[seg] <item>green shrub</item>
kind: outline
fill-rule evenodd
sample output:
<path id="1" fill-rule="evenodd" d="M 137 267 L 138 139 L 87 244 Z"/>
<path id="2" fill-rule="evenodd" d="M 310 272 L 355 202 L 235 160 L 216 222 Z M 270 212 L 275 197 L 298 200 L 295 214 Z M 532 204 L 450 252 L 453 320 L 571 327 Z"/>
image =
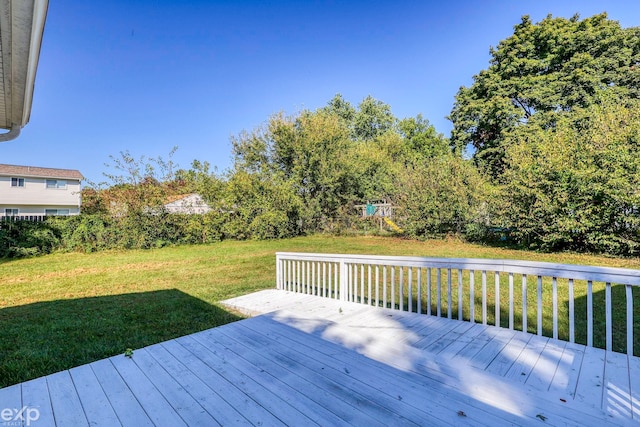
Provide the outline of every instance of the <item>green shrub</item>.
<path id="1" fill-rule="evenodd" d="M 84 214 L 65 218 L 56 218 L 56 223 L 61 235 L 61 246 L 66 249 L 80 251 L 89 253 L 109 248 L 113 246 L 113 241 L 111 223 L 111 219 L 107 215 L 101 214 Z"/>
<path id="2" fill-rule="evenodd" d="M 442 236 L 449 234 L 461 234 L 466 231 L 480 232 L 486 219 L 485 184 L 478 172 L 470 162 L 453 155 L 448 155 L 436 158 L 417 161 L 399 177 L 397 183 L 398 193 L 396 202 L 401 207 L 398 218 L 399 224 L 410 237 L 419 238 Z M 475 224 L 476 229 L 469 229 L 469 224 Z"/>
<path id="3" fill-rule="evenodd" d="M 0 223 L 0 257 L 7 258 L 12 258 L 39 255 L 49 253 L 59 247 L 60 243 L 60 237 L 58 231 L 51 222 L 47 221 L 40 222 L 24 221 L 8 221 Z"/>
<path id="4" fill-rule="evenodd" d="M 288 218 L 284 212 L 274 211 L 268 211 L 256 216 L 249 226 L 249 231 L 253 239 L 263 240 L 268 239 L 275 239 L 293 236 Z"/>

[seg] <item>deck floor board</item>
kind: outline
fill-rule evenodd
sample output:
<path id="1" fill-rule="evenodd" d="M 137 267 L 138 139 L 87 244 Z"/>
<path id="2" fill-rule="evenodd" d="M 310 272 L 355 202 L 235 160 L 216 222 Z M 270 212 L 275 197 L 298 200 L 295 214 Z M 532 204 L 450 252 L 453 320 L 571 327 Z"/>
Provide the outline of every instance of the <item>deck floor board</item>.
<path id="1" fill-rule="evenodd" d="M 488 425 L 640 425 L 640 358 L 506 329 L 278 290 L 267 290 L 222 302 L 229 308 L 255 317 L 135 350 L 132 357 L 116 356 L 12 386 L 0 390 L 0 408 L 38 408 L 39 419 L 31 422 L 31 426 L 100 425 L 163 426 L 258 425 L 267 426 L 290 425 Z"/>

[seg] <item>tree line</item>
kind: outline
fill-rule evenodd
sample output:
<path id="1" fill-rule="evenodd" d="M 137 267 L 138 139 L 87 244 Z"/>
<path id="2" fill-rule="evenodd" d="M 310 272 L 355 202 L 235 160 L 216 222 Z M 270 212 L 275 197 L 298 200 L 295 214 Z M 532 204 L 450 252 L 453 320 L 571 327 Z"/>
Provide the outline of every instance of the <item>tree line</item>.
<path id="1" fill-rule="evenodd" d="M 450 138 L 439 133 L 424 116 L 396 118 L 388 104 L 369 96 L 355 106 L 338 93 L 321 108 L 290 114 L 274 113 L 262 125 L 232 137 L 233 167 L 220 174 L 206 162 L 195 160 L 189 169 L 180 169 L 168 158 L 134 159 L 127 151 L 111 159 L 113 173 L 106 173 L 108 186 L 92 186 L 84 190 L 82 216 L 48 221 L 46 234 L 56 241 L 48 246 L 87 251 L 113 247 L 140 248 L 179 243 L 211 242 L 223 239 L 272 239 L 322 232 L 335 233 L 375 232 L 376 226 L 361 218 L 355 206 L 371 200 L 388 200 L 395 206 L 394 219 L 410 238 L 428 238 L 454 234 L 469 240 L 494 243 L 500 241 L 521 247 L 550 251 L 571 250 L 636 256 L 640 251 L 640 177 L 640 28 L 623 28 L 604 13 L 584 19 L 548 17 L 535 24 L 526 15 L 514 29 L 514 34 L 492 48 L 489 67 L 474 76 L 472 85 L 459 89 L 449 118 L 454 126 Z M 161 209 L 169 196 L 184 193 L 199 193 L 213 209 L 205 215 L 175 215 Z M 13 238 L 8 227 L 0 229 L 4 241 L 20 241 L 19 225 L 13 225 Z"/>

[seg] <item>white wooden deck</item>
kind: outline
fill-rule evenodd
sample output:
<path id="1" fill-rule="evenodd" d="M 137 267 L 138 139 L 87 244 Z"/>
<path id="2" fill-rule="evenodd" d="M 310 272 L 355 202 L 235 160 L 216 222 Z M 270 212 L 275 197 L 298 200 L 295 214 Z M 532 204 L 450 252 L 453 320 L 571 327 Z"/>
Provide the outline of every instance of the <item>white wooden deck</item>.
<path id="1" fill-rule="evenodd" d="M 640 358 L 488 326 L 378 308 L 278 290 L 269 290 L 225 301 L 238 310 L 259 316 L 133 351 L 133 357 L 116 356 L 0 390 L 0 408 L 38 408 L 39 419 L 30 422 L 31 426 L 129 425 L 133 426 L 292 425 L 365 425 L 369 426 L 412 425 L 640 425 Z"/>

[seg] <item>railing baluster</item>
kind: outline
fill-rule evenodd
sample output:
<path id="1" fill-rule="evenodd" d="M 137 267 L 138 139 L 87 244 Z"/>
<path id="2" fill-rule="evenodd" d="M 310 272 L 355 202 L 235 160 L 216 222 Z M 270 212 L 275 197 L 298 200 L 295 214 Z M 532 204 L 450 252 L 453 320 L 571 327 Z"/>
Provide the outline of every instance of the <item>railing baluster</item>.
<path id="1" fill-rule="evenodd" d="M 333 262 L 327 262 L 326 272 L 327 288 L 327 297 L 330 298 L 334 298 L 332 277 L 333 271 L 332 266 Z"/>
<path id="2" fill-rule="evenodd" d="M 412 284 L 413 279 L 412 276 L 412 271 L 413 271 L 412 267 L 408 267 L 408 298 L 407 304 L 408 310 L 409 312 L 413 312 L 412 295 L 413 297 Z"/>
<path id="3" fill-rule="evenodd" d="M 592 282 L 590 279 L 587 283 L 587 346 L 593 347 L 593 297 Z"/>
<path id="4" fill-rule="evenodd" d="M 335 299 L 344 300 L 344 292 L 343 294 L 345 284 L 343 275 L 346 274 L 346 267 L 343 261 L 339 261 L 335 263 L 333 272 L 334 276 L 334 283 Z"/>
<path id="5" fill-rule="evenodd" d="M 391 266 L 391 308 L 395 310 L 395 266 Z"/>
<path id="6" fill-rule="evenodd" d="M 522 278 L 522 332 L 528 332 L 528 324 L 527 293 L 527 275 L 523 273 Z"/>
<path id="7" fill-rule="evenodd" d="M 365 291 L 364 293 L 364 278 L 365 280 L 364 273 L 364 264 L 362 264 L 360 268 L 360 283 L 361 288 L 360 291 L 360 303 L 363 304 L 365 303 L 364 298 Z"/>
<path id="8" fill-rule="evenodd" d="M 611 289 L 611 283 L 606 281 L 605 296 L 605 310 L 606 326 L 605 324 L 606 332 L 606 350 L 611 352 L 612 348 L 612 312 Z"/>
<path id="9" fill-rule="evenodd" d="M 575 341 L 575 334 L 574 311 L 574 279 L 569 279 L 568 283 L 569 299 L 568 304 L 569 302 L 569 342 L 574 343 Z"/>
<path id="10" fill-rule="evenodd" d="M 340 263 L 331 263 L 330 266 L 330 277 L 332 276 L 331 280 L 333 295 L 333 299 L 340 299 L 340 288 L 339 290 L 340 284 L 339 278 L 340 272 Z"/>
<path id="11" fill-rule="evenodd" d="M 514 328 L 514 290 L 513 273 L 509 273 L 508 279 L 509 291 L 509 329 L 513 330 Z"/>
<path id="12" fill-rule="evenodd" d="M 340 297 L 340 290 L 339 288 L 340 284 L 339 280 L 340 268 L 340 264 L 338 263 L 334 263 L 330 268 L 332 269 L 333 277 L 332 283 L 333 287 L 333 291 L 334 299 L 339 299 Z"/>
<path id="13" fill-rule="evenodd" d="M 441 318 L 442 308 L 441 285 L 441 268 L 437 268 L 437 316 Z"/>
<path id="14" fill-rule="evenodd" d="M 632 357 L 634 353 L 633 344 L 633 309 L 632 286 L 628 284 L 625 287 L 626 294 L 626 298 L 627 324 L 627 354 Z"/>
<path id="15" fill-rule="evenodd" d="M 387 265 L 383 266 L 383 308 L 387 308 Z"/>
<path id="16" fill-rule="evenodd" d="M 282 282 L 281 283 L 281 289 L 282 289 L 286 290 L 287 282 L 287 262 L 288 261 L 281 259 L 281 265 L 280 278 Z"/>
<path id="17" fill-rule="evenodd" d="M 487 291 L 486 272 L 484 269 L 482 272 L 482 321 L 483 325 L 487 325 Z"/>
<path id="18" fill-rule="evenodd" d="M 463 271 L 462 269 L 458 269 L 457 278 L 458 276 L 458 320 L 463 320 Z"/>
<path id="19" fill-rule="evenodd" d="M 373 304 L 372 299 L 372 269 L 370 264 L 369 264 L 367 269 L 368 273 L 367 275 L 368 279 L 368 287 L 367 302 L 368 306 Z"/>
<path id="20" fill-rule="evenodd" d="M 542 276 L 538 276 L 537 279 L 537 334 L 541 336 L 543 328 L 542 321 Z"/>
<path id="21" fill-rule="evenodd" d="M 404 267 L 400 267 L 399 270 L 399 310 L 402 311 L 405 309 L 403 307 L 404 303 L 404 273 Z"/>
<path id="22" fill-rule="evenodd" d="M 308 291 L 308 287 L 307 276 L 306 272 L 307 272 L 308 261 L 304 261 L 301 266 L 301 270 L 302 277 L 301 279 L 302 293 L 307 293 Z"/>
<path id="23" fill-rule="evenodd" d="M 558 338 L 558 307 L 557 284 L 557 278 L 553 276 L 552 280 L 553 306 L 553 338 L 556 339 Z"/>
<path id="24" fill-rule="evenodd" d="M 375 305 L 378 306 L 380 305 L 379 300 L 379 285 L 380 287 L 379 280 L 379 267 L 377 264 L 375 267 Z"/>
<path id="25" fill-rule="evenodd" d="M 310 292 L 311 295 L 315 295 L 316 285 L 315 281 L 316 277 L 316 262 L 312 262 L 310 263 L 311 271 L 311 278 L 310 283 L 311 287 Z"/>
<path id="26" fill-rule="evenodd" d="M 452 275 L 451 268 L 447 268 L 447 318 L 450 319 L 452 318 Z"/>
<path id="27" fill-rule="evenodd" d="M 422 269 L 420 266 L 417 270 L 417 311 L 418 313 L 422 313 Z"/>
<path id="28" fill-rule="evenodd" d="M 474 270 L 470 270 L 470 275 L 469 279 L 470 285 L 470 321 L 471 323 L 475 323 L 475 295 L 474 297 L 475 289 L 475 274 Z"/>
<path id="29" fill-rule="evenodd" d="M 353 282 L 355 282 L 355 278 L 354 277 L 356 273 L 355 271 L 354 273 L 355 267 L 354 265 L 350 263 L 349 266 L 349 297 L 348 301 L 353 302 L 355 297 L 354 293 L 354 289 Z"/>
<path id="30" fill-rule="evenodd" d="M 356 301 L 357 287 L 356 281 L 357 279 L 357 266 L 354 264 L 350 264 L 350 278 L 349 285 L 350 283 L 349 292 L 350 297 L 349 301 L 354 302 Z"/>
<path id="31" fill-rule="evenodd" d="M 357 302 L 361 301 L 362 297 L 360 293 L 360 289 L 359 282 L 361 280 L 361 276 L 359 270 L 359 266 L 356 264 L 354 264 L 354 297 L 353 302 Z"/>
<path id="32" fill-rule="evenodd" d="M 432 309 L 431 310 L 432 299 L 431 295 L 432 285 L 431 273 L 431 269 L 430 266 L 427 270 L 427 315 L 431 315 Z"/>
<path id="33" fill-rule="evenodd" d="M 495 323 L 493 323 L 497 326 L 500 326 L 500 276 L 498 271 L 494 272 L 495 276 L 495 314 L 494 312 L 495 319 Z"/>
<path id="34" fill-rule="evenodd" d="M 322 275 L 322 293 L 323 297 L 327 297 L 327 263 L 323 261 L 322 266 L 323 270 Z"/>
<path id="35" fill-rule="evenodd" d="M 295 291 L 294 285 L 295 275 L 294 277 L 295 267 L 295 262 L 293 261 L 289 261 L 289 269 L 288 273 L 289 279 L 288 290 L 291 291 Z"/>
<path id="36" fill-rule="evenodd" d="M 301 285 L 301 293 L 306 293 L 306 278 L 305 274 L 307 262 L 303 260 L 300 266 L 301 272 L 300 287 Z"/>
<path id="37" fill-rule="evenodd" d="M 276 257 L 276 288 L 279 289 L 283 289 L 282 270 L 282 265 L 283 261 L 277 256 Z"/>

